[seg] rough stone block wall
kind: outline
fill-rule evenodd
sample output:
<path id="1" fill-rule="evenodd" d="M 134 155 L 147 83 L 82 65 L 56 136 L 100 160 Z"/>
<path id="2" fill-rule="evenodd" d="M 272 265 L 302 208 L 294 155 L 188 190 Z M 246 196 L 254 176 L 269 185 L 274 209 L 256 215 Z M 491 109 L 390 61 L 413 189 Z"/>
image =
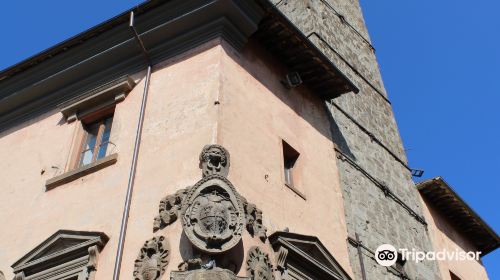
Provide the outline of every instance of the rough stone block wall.
<path id="1" fill-rule="evenodd" d="M 348 232 L 349 237 L 354 238 L 357 233 L 365 248 L 361 248 L 367 279 L 401 279 L 401 275 L 394 269 L 381 266 L 376 263 L 372 252 L 381 244 L 388 243 L 396 247 L 428 251 L 432 250 L 429 236 L 425 224 L 418 194 L 413 182 L 391 105 L 384 87 L 374 51 L 370 41 L 358 0 L 274 0 L 277 7 L 347 76 L 360 88 L 359 94 L 349 93 L 335 99 L 327 106 L 331 119 L 331 129 L 337 150 Z M 417 264 L 408 261 L 403 268 L 410 279 L 439 279 L 437 263 L 428 261 Z M 362 279 L 358 251 L 355 243 L 351 242 L 348 249 L 352 268 L 357 279 Z"/>

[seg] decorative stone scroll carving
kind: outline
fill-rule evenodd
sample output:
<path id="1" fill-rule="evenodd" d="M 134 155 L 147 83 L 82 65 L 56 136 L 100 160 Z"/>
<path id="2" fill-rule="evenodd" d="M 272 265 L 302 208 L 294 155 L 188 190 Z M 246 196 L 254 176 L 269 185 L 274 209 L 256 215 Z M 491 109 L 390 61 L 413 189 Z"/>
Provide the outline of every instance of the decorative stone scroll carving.
<path id="1" fill-rule="evenodd" d="M 166 227 L 167 226 L 173 223 L 178 219 L 179 213 L 181 209 L 183 200 L 190 188 L 190 187 L 183 189 L 176 192 L 175 194 L 166 196 L 160 201 L 159 208 L 159 215 L 155 217 L 153 227 L 153 232 L 155 232 Z"/>
<path id="2" fill-rule="evenodd" d="M 206 145 L 200 154 L 199 159 L 200 164 L 199 165 L 200 169 L 202 169 L 202 173 L 203 177 L 211 175 L 220 175 L 226 177 L 229 172 L 230 160 L 230 156 L 228 151 L 223 147 L 219 145 Z"/>
<path id="3" fill-rule="evenodd" d="M 285 247 L 281 246 L 278 250 L 277 255 L 277 261 L 276 265 L 278 270 L 282 272 L 284 272 L 286 268 L 286 261 L 288 253 L 288 251 Z"/>
<path id="4" fill-rule="evenodd" d="M 253 236 L 251 237 L 257 236 L 263 242 L 265 242 L 267 235 L 267 231 L 266 227 L 262 224 L 262 211 L 256 207 L 256 205 L 248 202 L 243 198 L 244 207 L 245 211 L 246 223 L 246 228 L 248 232 Z"/>
<path id="5" fill-rule="evenodd" d="M 274 280 L 273 268 L 269 258 L 268 254 L 265 253 L 258 247 L 255 246 L 250 248 L 247 254 L 247 275 L 253 280 Z"/>
<path id="6" fill-rule="evenodd" d="M 0 271 L 0 280 L 6 280 L 4 275 L 2 271 Z"/>
<path id="7" fill-rule="evenodd" d="M 208 270 L 202 269 L 191 271 L 187 271 L 183 272 L 175 271 L 171 272 L 170 280 L 251 280 L 247 277 L 238 277 L 231 271 L 226 269 L 218 268 Z"/>
<path id="8" fill-rule="evenodd" d="M 170 247 L 168 242 L 164 236 L 158 236 L 160 237 L 155 237 L 145 242 L 144 246 L 141 249 L 138 257 L 135 262 L 133 275 L 135 280 L 156 280 L 161 278 L 164 273 L 169 262 L 170 251 Z"/>
<path id="9" fill-rule="evenodd" d="M 244 209 L 243 204 L 239 195 L 232 184 L 224 177 L 220 175 L 207 175 L 194 186 L 186 195 L 183 207 L 183 215 L 182 224 L 187 237 L 195 247 L 204 252 L 209 253 L 220 253 L 228 250 L 232 248 L 240 241 L 243 228 L 245 224 Z"/>
<path id="10" fill-rule="evenodd" d="M 88 262 L 86 266 L 86 268 L 84 272 L 85 276 L 84 279 L 88 280 L 92 280 L 95 279 L 95 275 L 97 266 L 97 260 L 99 253 L 98 247 L 94 245 L 88 248 L 88 254 L 89 252 L 88 258 Z"/>

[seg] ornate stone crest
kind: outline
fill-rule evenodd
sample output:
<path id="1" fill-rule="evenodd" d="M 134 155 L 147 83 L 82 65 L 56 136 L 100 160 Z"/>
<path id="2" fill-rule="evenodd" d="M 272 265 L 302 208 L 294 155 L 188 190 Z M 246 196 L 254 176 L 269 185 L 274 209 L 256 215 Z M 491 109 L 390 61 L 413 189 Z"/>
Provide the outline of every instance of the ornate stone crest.
<path id="1" fill-rule="evenodd" d="M 229 172 L 230 160 L 230 156 L 228 151 L 222 146 L 213 144 L 214 145 L 206 145 L 200 154 L 199 159 L 200 164 L 199 166 L 202 171 L 203 177 L 211 175 L 220 175 L 226 178 Z"/>
<path id="2" fill-rule="evenodd" d="M 205 145 L 199 156 L 199 166 L 202 171 L 202 179 L 193 186 L 182 189 L 171 195 L 166 196 L 160 202 L 158 215 L 154 218 L 153 233 L 181 219 L 184 232 L 190 242 L 201 254 L 195 258 L 183 261 L 179 266 L 179 271 L 171 273 L 171 279 L 187 279 L 191 280 L 200 279 L 242 279 L 250 280 L 250 277 L 238 277 L 230 270 L 216 267 L 214 256 L 206 256 L 226 252 L 235 247 L 240 241 L 245 227 L 252 236 L 259 237 L 263 243 L 267 239 L 266 230 L 262 223 L 262 211 L 239 195 L 235 188 L 226 177 L 229 173 L 230 159 L 229 152 L 223 147 L 219 145 Z M 135 263 L 134 280 L 159 280 L 164 273 L 169 261 L 169 246 L 164 237 L 155 237 L 145 243 Z M 263 253 L 257 248 L 252 248 L 248 255 L 249 272 L 253 279 L 273 279 L 272 266 L 267 255 Z M 203 266 L 201 256 L 210 261 Z M 223 262 L 223 267 L 227 268 Z"/>
<path id="3" fill-rule="evenodd" d="M 160 237 L 155 237 L 145 242 L 144 246 L 141 248 L 140 253 L 135 262 L 133 275 L 135 280 L 155 280 L 159 279 L 164 273 L 169 262 L 170 251 L 170 247 L 168 241 L 162 236 L 158 236 Z"/>
<path id="4" fill-rule="evenodd" d="M 187 237 L 196 248 L 207 253 L 220 253 L 228 250 L 234 247 L 241 239 L 242 231 L 245 225 L 245 214 L 242 201 L 232 184 L 225 177 L 218 175 L 207 175 L 194 186 L 187 194 L 184 203 L 182 224 Z"/>
<path id="5" fill-rule="evenodd" d="M 254 246 L 249 249 L 247 257 L 247 275 L 253 280 L 274 280 L 274 276 L 271 262 L 270 262 L 268 254 L 264 253 L 259 247 Z"/>

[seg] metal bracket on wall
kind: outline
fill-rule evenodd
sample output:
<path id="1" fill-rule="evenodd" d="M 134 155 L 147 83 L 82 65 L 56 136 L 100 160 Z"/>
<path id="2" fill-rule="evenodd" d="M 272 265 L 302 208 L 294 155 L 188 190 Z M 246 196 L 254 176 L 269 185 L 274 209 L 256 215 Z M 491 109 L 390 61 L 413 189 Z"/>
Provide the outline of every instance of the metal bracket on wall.
<path id="1" fill-rule="evenodd" d="M 375 52 L 375 48 L 370 41 L 357 30 L 354 26 L 349 23 L 343 15 L 334 8 L 331 4 L 324 0 L 321 0 L 322 3 L 326 6 L 333 11 L 333 13 L 337 15 L 340 19 L 343 24 L 345 24 L 353 30 L 369 47 L 373 52 Z"/>
<path id="2" fill-rule="evenodd" d="M 334 149 L 338 154 L 337 158 L 343 161 L 348 163 L 363 174 L 367 178 L 375 184 L 379 188 L 382 190 L 386 197 L 392 198 L 395 202 L 401 206 L 413 217 L 427 229 L 427 224 L 424 218 L 417 213 L 401 199 L 389 189 L 390 188 L 373 177 L 373 176 L 360 166 L 352 159 L 345 154 L 339 149 L 335 147 Z"/>
<path id="3" fill-rule="evenodd" d="M 362 131 L 369 136 L 371 140 L 379 145 L 385 150 L 398 162 L 405 168 L 409 171 L 413 170 L 402 160 L 393 152 L 380 140 L 371 132 L 363 126 L 344 110 L 332 100 L 329 103 L 333 106 L 338 110 L 350 120 Z"/>
<path id="4" fill-rule="evenodd" d="M 424 172 L 424 170 L 415 169 L 411 169 L 411 175 L 414 177 L 419 177 L 419 178 L 423 176 Z"/>
<path id="5" fill-rule="evenodd" d="M 361 240 L 360 239 L 358 233 L 355 233 L 355 238 L 348 236 L 347 240 L 349 244 L 356 248 L 358 253 L 359 258 L 362 277 L 362 280 L 367 280 L 365 268 L 363 260 L 363 257 L 362 248 L 370 254 L 369 258 L 376 262 L 375 255 L 375 251 L 365 246 Z M 386 267 L 387 271 L 399 277 L 404 280 L 412 280 L 403 272 L 391 266 L 390 267 Z"/>

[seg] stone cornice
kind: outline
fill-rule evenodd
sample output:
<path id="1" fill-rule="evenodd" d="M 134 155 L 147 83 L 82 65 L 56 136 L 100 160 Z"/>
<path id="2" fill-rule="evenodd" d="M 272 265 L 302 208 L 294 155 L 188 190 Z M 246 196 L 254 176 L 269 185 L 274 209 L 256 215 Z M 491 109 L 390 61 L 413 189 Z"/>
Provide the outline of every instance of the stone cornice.
<path id="1" fill-rule="evenodd" d="M 145 62 L 142 57 L 141 51 L 128 26 L 128 12 L 95 27 L 49 50 L 10 68 L 0 72 L 0 132 L 17 123 L 33 117 L 34 114 L 46 112 L 61 103 L 119 77 L 136 73 L 145 67 Z M 135 25 L 155 64 L 216 38 L 221 38 L 239 50 L 250 35 L 256 31 L 263 12 L 254 1 L 208 0 L 196 0 L 188 1 L 173 0 L 169 1 L 154 1 L 154 5 L 149 2 L 134 9 L 136 15 Z"/>
<path id="2" fill-rule="evenodd" d="M 250 36 L 258 31 L 256 36 L 261 39 L 261 43 L 293 71 L 297 72 L 303 77 L 303 81 L 322 99 L 329 99 L 350 91 L 358 92 L 355 85 L 330 61 L 268 0 L 153 0 L 145 3 L 20 63 L 0 72 L 0 132 L 54 109 L 69 100 L 73 100 L 106 83 L 137 72 L 145 68 L 146 62 L 129 26 L 129 14 L 133 11 L 135 15 L 135 26 L 154 64 L 162 61 L 217 38 L 221 38 L 237 50 L 242 48 Z"/>

